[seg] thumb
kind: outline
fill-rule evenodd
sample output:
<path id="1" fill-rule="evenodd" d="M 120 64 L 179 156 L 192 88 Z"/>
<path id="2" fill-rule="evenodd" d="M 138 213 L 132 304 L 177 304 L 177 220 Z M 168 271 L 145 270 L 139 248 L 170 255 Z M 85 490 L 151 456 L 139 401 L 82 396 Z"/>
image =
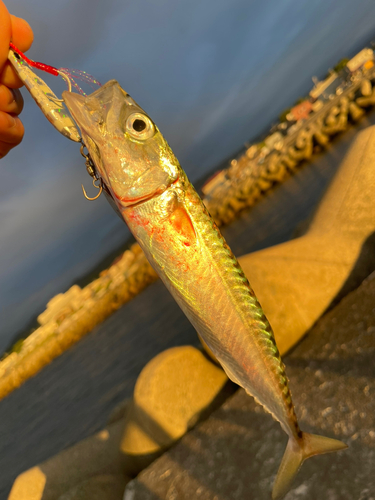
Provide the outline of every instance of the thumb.
<path id="1" fill-rule="evenodd" d="M 7 9 L 2 0 L 0 0 L 0 73 L 1 73 L 6 62 L 8 57 L 9 48 L 9 44 L 11 37 L 12 30 L 11 19 L 10 15 Z"/>

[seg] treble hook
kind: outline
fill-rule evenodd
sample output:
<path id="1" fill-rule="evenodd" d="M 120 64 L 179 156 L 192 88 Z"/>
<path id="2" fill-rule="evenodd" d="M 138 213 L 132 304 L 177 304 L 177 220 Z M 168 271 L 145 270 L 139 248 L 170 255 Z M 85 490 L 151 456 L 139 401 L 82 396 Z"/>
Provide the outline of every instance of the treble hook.
<path id="1" fill-rule="evenodd" d="M 103 189 L 101 184 L 101 182 L 99 186 L 94 183 L 98 180 L 100 181 L 101 180 L 93 178 L 93 186 L 98 189 L 99 189 L 99 192 L 95 197 L 91 198 L 88 196 L 83 185 L 81 185 L 83 193 L 86 199 L 90 201 L 94 201 L 94 200 L 98 199 L 101 194 Z"/>

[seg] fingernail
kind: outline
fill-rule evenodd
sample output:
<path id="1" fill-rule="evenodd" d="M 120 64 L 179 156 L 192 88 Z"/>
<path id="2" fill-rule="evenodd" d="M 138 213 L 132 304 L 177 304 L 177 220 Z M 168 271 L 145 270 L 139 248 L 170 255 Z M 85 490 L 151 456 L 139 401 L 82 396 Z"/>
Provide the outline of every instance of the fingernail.
<path id="1" fill-rule="evenodd" d="M 17 97 L 17 95 L 15 89 L 9 89 L 11 92 L 11 96 L 10 103 L 12 103 L 16 101 Z"/>

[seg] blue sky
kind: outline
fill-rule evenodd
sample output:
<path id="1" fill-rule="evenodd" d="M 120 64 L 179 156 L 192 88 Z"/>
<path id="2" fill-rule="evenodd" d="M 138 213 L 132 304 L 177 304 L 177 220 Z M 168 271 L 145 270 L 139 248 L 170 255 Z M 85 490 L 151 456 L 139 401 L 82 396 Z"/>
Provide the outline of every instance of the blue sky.
<path id="1" fill-rule="evenodd" d="M 375 3 L 371 0 L 216 0 L 53 0 L 13 0 L 7 4 L 11 12 L 28 20 L 34 31 L 35 39 L 29 57 L 55 66 L 81 69 L 89 72 L 103 83 L 114 77 L 150 115 L 164 134 L 191 180 L 197 180 L 267 127 L 282 110 L 310 89 L 312 75 L 321 76 L 342 57 L 353 54 L 375 35 Z M 60 136 L 51 126 L 31 99 L 23 92 L 26 103 L 22 115 L 26 131 L 23 143 L 0 162 L 0 353 L 32 316 L 42 311 L 46 303 L 54 294 L 64 291 L 103 257 L 126 240 L 129 233 L 102 197 L 92 204 L 83 198 L 79 184 L 84 183 L 90 192 L 90 181 L 77 145 Z M 50 77 L 49 83 L 58 93 L 64 89 L 64 84 Z"/>

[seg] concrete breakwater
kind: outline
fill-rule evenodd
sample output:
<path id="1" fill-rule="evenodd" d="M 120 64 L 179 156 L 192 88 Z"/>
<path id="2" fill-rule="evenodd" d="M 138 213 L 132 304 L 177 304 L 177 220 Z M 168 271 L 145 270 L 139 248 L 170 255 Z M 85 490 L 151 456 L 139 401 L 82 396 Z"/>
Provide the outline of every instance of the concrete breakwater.
<path id="1" fill-rule="evenodd" d="M 50 300 L 45 311 L 38 317 L 39 327 L 24 340 L 18 342 L 12 353 L 4 356 L 0 363 L 0 400 L 7 395 L 78 341 L 122 305 L 130 300 L 149 284 L 156 280 L 157 276 L 138 245 L 134 244 L 115 261 L 110 268 L 102 272 L 99 277 L 82 289 L 76 285 L 70 288 L 66 293 L 57 295 Z"/>
<path id="2" fill-rule="evenodd" d="M 346 91 L 333 99 L 318 112 L 312 113 L 308 119 L 303 121 L 299 129 L 293 134 L 287 137 L 281 150 L 273 150 L 264 159 L 251 158 L 250 148 L 237 159 L 232 160 L 229 167 L 220 172 L 220 179 L 212 187 L 207 190 L 204 202 L 212 216 L 219 225 L 228 224 L 236 218 L 239 212 L 256 204 L 268 191 L 291 175 L 301 166 L 302 162 L 310 159 L 316 148 L 325 148 L 334 136 L 346 130 L 351 124 L 356 122 L 365 114 L 365 110 L 375 105 L 375 75 L 368 73 L 366 77 L 353 83 Z"/>

